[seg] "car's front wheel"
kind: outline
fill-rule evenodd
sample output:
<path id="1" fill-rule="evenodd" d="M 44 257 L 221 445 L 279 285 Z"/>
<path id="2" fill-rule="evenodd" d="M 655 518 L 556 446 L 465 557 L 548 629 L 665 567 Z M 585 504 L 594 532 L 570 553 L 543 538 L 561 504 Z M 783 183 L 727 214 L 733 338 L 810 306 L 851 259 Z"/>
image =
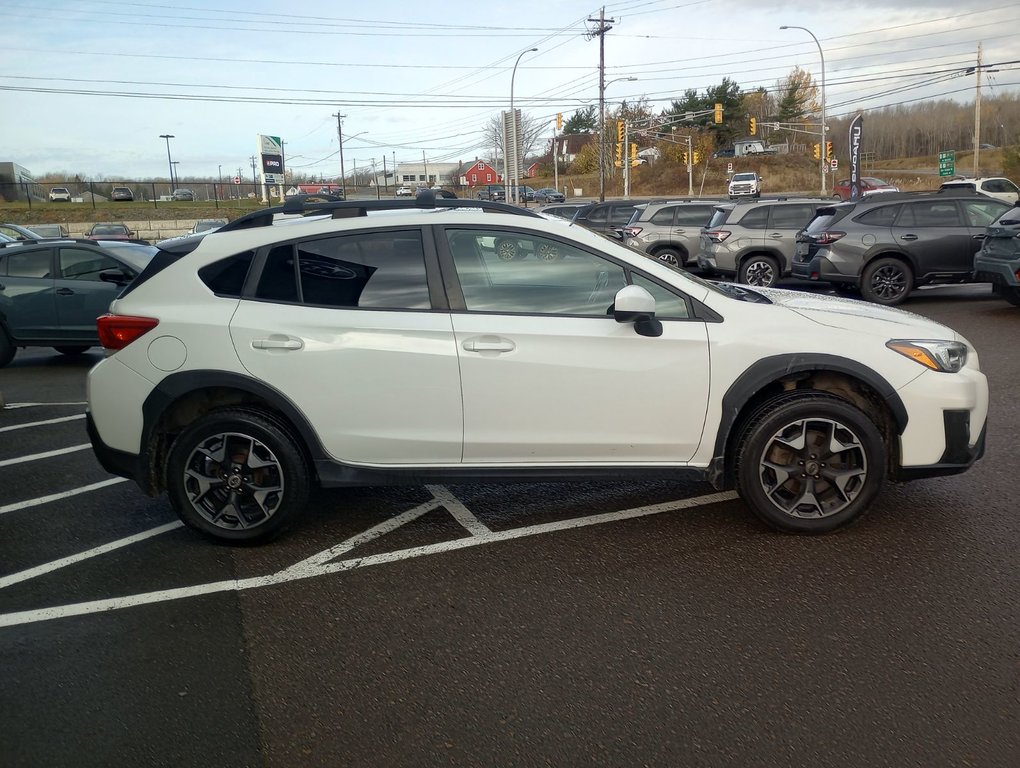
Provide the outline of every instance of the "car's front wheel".
<path id="1" fill-rule="evenodd" d="M 2 325 L 0 325 L 0 367 L 6 366 L 14 357 L 16 353 L 16 347 L 10 339 Z"/>
<path id="2" fill-rule="evenodd" d="M 738 273 L 738 282 L 761 287 L 774 287 L 779 280 L 780 272 L 777 260 L 770 256 L 759 255 L 750 257 L 743 262 Z"/>
<path id="3" fill-rule="evenodd" d="M 495 251 L 498 258 L 503 261 L 511 261 L 518 258 L 518 247 L 516 241 L 504 238 L 500 238 L 495 241 Z"/>
<path id="4" fill-rule="evenodd" d="M 252 409 L 232 408 L 211 412 L 191 425 L 173 441 L 167 461 L 166 485 L 172 506 L 185 524 L 213 538 L 230 543 L 251 543 L 268 539 L 280 533 L 304 508 L 309 495 L 310 477 L 304 456 L 287 428 L 268 415 Z"/>
<path id="5" fill-rule="evenodd" d="M 1011 304 L 1020 307 L 1020 287 L 1005 287 L 1000 292 L 1001 297 Z"/>
<path id="6" fill-rule="evenodd" d="M 748 421 L 737 444 L 736 476 L 739 493 L 755 514 L 772 528 L 791 533 L 826 533 L 850 524 L 865 512 L 881 486 L 886 464 L 886 448 L 878 427 L 866 414 L 849 402 L 822 392 L 808 391 L 785 394 L 763 404 Z"/>
<path id="7" fill-rule="evenodd" d="M 898 305 L 906 299 L 913 287 L 913 274 L 911 269 L 906 263 L 895 258 L 883 257 L 872 261 L 863 271 L 860 288 L 862 296 L 869 301 L 888 306 Z"/>

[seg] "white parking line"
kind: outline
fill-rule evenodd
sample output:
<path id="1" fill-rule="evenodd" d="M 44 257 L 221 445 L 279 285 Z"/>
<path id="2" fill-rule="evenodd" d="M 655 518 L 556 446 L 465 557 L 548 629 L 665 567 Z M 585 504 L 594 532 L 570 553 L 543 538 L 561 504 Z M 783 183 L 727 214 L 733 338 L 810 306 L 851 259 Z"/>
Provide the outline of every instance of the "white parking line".
<path id="1" fill-rule="evenodd" d="M 388 531 L 419 517 L 434 506 L 435 501 L 424 504 L 314 557 L 271 575 L 240 580 L 223 581 L 87 602 L 0 615 L 0 627 L 10 627 L 50 620 L 120 610 L 132 607 L 229 591 L 247 590 L 376 565 L 525 537 L 615 522 L 733 500 L 738 496 L 733 492 L 723 492 L 704 496 L 626 510 L 484 534 L 440 543 L 330 563 L 323 559 L 327 553 L 339 551 L 352 542 L 365 537 L 389 524 Z M 312 561 L 322 563 L 315 566 Z"/>
<path id="2" fill-rule="evenodd" d="M 61 406 L 82 406 L 88 403 L 84 401 L 78 402 L 50 402 L 52 403 L 40 402 L 7 403 L 4 409 L 14 409 L 30 407 Z"/>
<path id="3" fill-rule="evenodd" d="M 1 506 L 0 507 L 0 514 L 19 510 L 59 500 L 105 487 L 118 483 L 127 482 L 126 478 L 117 477 L 58 493 Z"/>
<path id="4" fill-rule="evenodd" d="M 0 578 L 0 589 L 37 577 L 109 552 L 184 526 L 182 522 L 178 521 L 144 531 L 137 534 L 114 541 L 89 550 Z"/>
<path id="5" fill-rule="evenodd" d="M 464 528 L 473 535 L 482 535 L 491 533 L 490 529 L 478 520 L 449 490 L 442 486 L 432 485 L 425 486 Z"/>
<path id="6" fill-rule="evenodd" d="M 90 442 L 69 447 L 41 453 L 10 459 L 0 461 L 0 467 L 4 467 L 57 456 L 87 449 L 92 447 Z"/>
<path id="7" fill-rule="evenodd" d="M 41 426 L 71 421 L 85 418 L 84 413 L 70 416 L 57 418 L 41 421 L 27 423 L 4 427 L 0 428 L 0 433 Z"/>

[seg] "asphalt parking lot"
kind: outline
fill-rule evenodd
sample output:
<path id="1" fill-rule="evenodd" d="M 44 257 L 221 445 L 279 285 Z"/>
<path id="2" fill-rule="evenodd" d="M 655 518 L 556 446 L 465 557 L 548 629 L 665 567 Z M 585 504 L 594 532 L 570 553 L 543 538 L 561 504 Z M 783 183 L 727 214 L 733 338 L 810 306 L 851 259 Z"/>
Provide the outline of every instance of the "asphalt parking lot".
<path id="1" fill-rule="evenodd" d="M 861 523 L 837 535 L 809 538 L 772 534 L 752 518 L 734 494 L 680 482 L 378 488 L 320 492 L 296 529 L 271 545 L 249 548 L 218 547 L 179 525 L 165 498 L 152 499 L 98 467 L 83 428 L 85 374 L 100 352 L 72 360 L 46 350 L 22 351 L 0 376 L 7 407 L 0 412 L 0 700 L 0 764 L 7 766 L 258 766 L 535 765 L 1016 766 L 1020 752 L 1020 517 L 1016 501 L 1017 437 L 1020 433 L 1020 313 L 979 285 L 921 291 L 903 308 L 943 321 L 976 344 L 992 390 L 987 456 L 968 474 L 887 487 Z"/>

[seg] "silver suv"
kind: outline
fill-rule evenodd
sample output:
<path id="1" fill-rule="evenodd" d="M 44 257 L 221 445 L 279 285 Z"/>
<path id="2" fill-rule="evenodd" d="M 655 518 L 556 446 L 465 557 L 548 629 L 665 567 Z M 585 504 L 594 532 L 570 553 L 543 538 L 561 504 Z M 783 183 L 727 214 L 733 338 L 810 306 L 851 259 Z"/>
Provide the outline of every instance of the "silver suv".
<path id="1" fill-rule="evenodd" d="M 701 230 L 709 223 L 715 210 L 716 203 L 712 201 L 667 201 L 639 205 L 623 231 L 625 244 L 676 267 L 686 267 L 688 263 L 695 264 L 701 249 Z"/>
<path id="2" fill-rule="evenodd" d="M 808 199 L 792 200 L 768 200 L 717 204 L 711 220 L 701 235 L 701 252 L 698 257 L 698 264 L 704 271 L 735 277 L 737 282 L 766 287 L 773 287 L 781 277 L 789 275 L 796 247 L 796 234 L 810 222 L 821 202 Z"/>

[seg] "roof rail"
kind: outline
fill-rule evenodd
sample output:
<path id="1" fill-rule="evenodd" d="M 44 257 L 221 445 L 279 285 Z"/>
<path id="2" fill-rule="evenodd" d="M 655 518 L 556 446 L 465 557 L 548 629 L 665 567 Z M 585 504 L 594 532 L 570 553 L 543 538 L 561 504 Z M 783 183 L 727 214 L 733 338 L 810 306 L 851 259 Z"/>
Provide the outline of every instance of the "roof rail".
<path id="1" fill-rule="evenodd" d="M 432 190 L 423 190 L 415 199 L 351 201 L 341 200 L 330 195 L 319 194 L 297 195 L 288 198 L 283 204 L 253 212 L 240 217 L 217 229 L 217 233 L 241 229 L 268 226 L 272 226 L 275 214 L 313 216 L 330 214 L 335 218 L 342 218 L 366 216 L 369 211 L 396 210 L 429 210 L 439 208 L 464 208 L 541 218 L 534 210 L 520 208 L 511 204 L 487 201 L 437 198 Z"/>

